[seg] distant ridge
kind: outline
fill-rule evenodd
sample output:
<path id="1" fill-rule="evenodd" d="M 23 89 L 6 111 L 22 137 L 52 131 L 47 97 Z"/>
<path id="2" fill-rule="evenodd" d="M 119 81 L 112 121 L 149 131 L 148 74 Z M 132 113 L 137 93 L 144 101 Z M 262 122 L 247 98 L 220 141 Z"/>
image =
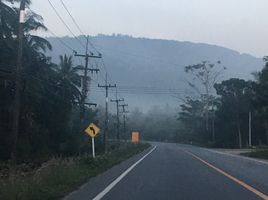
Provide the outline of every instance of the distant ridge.
<path id="1" fill-rule="evenodd" d="M 91 41 L 102 54 L 107 67 L 108 72 L 110 76 L 118 85 L 136 87 L 136 89 L 133 89 L 128 87 L 120 92 L 132 105 L 146 108 L 150 105 L 161 105 L 169 104 L 174 107 L 179 105 L 179 102 L 168 94 L 147 94 L 149 89 L 137 89 L 142 87 L 155 88 L 156 93 L 165 93 L 161 91 L 172 91 L 176 90 L 183 96 L 189 89 L 186 83 L 186 75 L 184 71 L 184 66 L 201 62 L 207 60 L 214 62 L 220 60 L 227 69 L 224 75 L 224 79 L 235 77 L 247 79 L 252 79 L 251 73 L 262 69 L 263 63 L 262 59 L 253 56 L 248 54 L 242 54 L 234 50 L 219 46 L 202 43 L 196 43 L 184 41 L 183 42 L 171 40 L 157 39 L 139 38 L 123 35 L 108 35 L 98 34 L 100 35 L 90 37 Z M 72 54 L 72 52 L 61 45 L 56 38 L 50 37 L 48 39 L 51 43 L 53 47 L 53 51 L 48 53 L 54 62 L 59 62 L 58 56 L 63 53 Z M 60 39 L 66 43 L 78 52 L 85 52 L 73 37 L 63 37 Z M 94 86 L 95 82 L 92 82 L 92 92 L 97 101 L 103 101 L 101 94 Z M 84 37 L 80 36 L 78 37 L 81 41 L 85 41 Z M 101 79 L 95 81 L 100 81 Z"/>

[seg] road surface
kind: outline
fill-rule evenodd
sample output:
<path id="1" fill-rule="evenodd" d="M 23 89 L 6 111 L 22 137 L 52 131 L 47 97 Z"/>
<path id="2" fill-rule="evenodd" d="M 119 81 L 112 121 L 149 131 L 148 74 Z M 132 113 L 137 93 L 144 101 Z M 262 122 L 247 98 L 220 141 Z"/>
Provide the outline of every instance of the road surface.
<path id="1" fill-rule="evenodd" d="M 91 199 L 98 200 L 162 200 L 242 200 L 268 199 L 268 162 L 222 153 L 208 149 L 185 145 L 161 143 L 153 143 L 154 146 L 141 154 L 137 155 L 102 174 L 92 179 L 77 191 L 71 194 L 64 199 L 69 200 L 87 200 Z"/>

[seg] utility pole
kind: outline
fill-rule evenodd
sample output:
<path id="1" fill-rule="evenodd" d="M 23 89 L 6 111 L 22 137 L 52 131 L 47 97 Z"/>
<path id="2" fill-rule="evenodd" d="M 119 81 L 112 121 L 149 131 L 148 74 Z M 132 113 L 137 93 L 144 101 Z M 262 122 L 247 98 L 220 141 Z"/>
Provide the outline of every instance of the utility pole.
<path id="1" fill-rule="evenodd" d="M 105 152 L 107 151 L 107 147 L 108 131 L 108 121 L 109 123 L 108 118 L 108 90 L 111 88 L 115 88 L 116 86 L 116 84 L 113 85 L 109 84 L 108 85 L 107 74 L 106 72 L 105 85 L 102 85 L 98 84 L 98 87 L 103 88 L 105 88 L 106 94 L 106 100 L 105 98 L 106 105 L 105 120 L 105 128 L 103 140 L 104 148 Z"/>
<path id="2" fill-rule="evenodd" d="M 117 94 L 117 89 L 116 92 L 116 99 L 114 100 L 110 99 L 112 100 L 109 101 L 114 102 L 116 103 L 116 107 L 117 111 L 116 109 L 117 113 L 117 140 L 120 141 L 120 126 L 119 111 L 119 103 L 122 101 L 124 101 L 124 99 L 118 99 Z"/>
<path id="3" fill-rule="evenodd" d="M 252 113 L 250 110 L 249 115 L 249 139 L 248 137 L 249 143 L 249 147 L 252 147 Z"/>
<path id="4" fill-rule="evenodd" d="M 19 124 L 20 118 L 21 98 L 21 85 L 22 79 L 21 75 L 22 67 L 23 47 L 24 34 L 25 14 L 25 0 L 21 0 L 20 7 L 19 23 L 18 42 L 18 46 L 17 65 L 15 71 L 15 84 L 14 88 L 15 92 L 14 97 L 13 116 L 12 133 L 13 141 L 13 145 L 11 155 L 11 159 L 14 165 L 16 164 L 17 160 L 17 148 L 18 138 Z"/>
<path id="5" fill-rule="evenodd" d="M 94 53 L 89 53 L 88 51 L 89 39 L 87 35 L 87 39 L 86 50 L 85 54 L 77 54 L 77 52 L 75 52 L 75 56 L 85 58 L 85 68 L 81 67 L 77 69 L 84 70 L 84 73 L 82 79 L 82 93 L 80 105 L 80 118 L 81 128 L 83 131 L 85 112 L 85 106 L 86 104 L 90 106 L 93 105 L 95 106 L 95 104 L 87 103 L 85 102 L 87 97 L 88 91 L 88 82 L 90 79 L 90 77 L 88 77 L 88 71 L 92 72 L 90 73 L 96 72 L 96 73 L 100 70 L 98 69 L 90 68 L 88 67 L 89 63 L 89 58 L 102 58 L 102 56 L 101 54 L 97 55 L 92 54 Z"/>
<path id="6" fill-rule="evenodd" d="M 126 127 L 126 113 L 128 113 L 128 111 L 126 111 L 125 107 L 129 106 L 127 105 L 129 104 L 123 104 L 118 106 L 123 108 L 123 126 L 124 130 L 123 130 L 125 138 L 125 140 L 127 140 Z"/>

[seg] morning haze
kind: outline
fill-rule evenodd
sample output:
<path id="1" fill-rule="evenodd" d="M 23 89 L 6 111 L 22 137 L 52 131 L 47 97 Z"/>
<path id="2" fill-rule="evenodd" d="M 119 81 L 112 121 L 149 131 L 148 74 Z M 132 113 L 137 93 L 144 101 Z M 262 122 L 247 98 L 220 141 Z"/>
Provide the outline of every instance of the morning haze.
<path id="1" fill-rule="evenodd" d="M 266 0 L 223 0 L 143 0 L 92 0 L 88 1 L 82 0 L 66 0 L 65 3 L 73 14 L 84 32 L 90 35 L 95 35 L 101 33 L 106 34 L 119 33 L 142 37 L 168 39 L 172 39 L 182 41 L 189 41 L 215 44 L 237 50 L 242 53 L 249 53 L 258 57 L 262 57 L 268 53 L 268 47 L 264 41 L 268 40 L 268 14 L 266 10 L 268 3 Z M 69 33 L 55 15 L 48 3 L 48 1 L 33 1 L 32 9 L 43 16 L 46 25 L 58 35 L 63 36 Z M 75 30 L 75 26 L 72 26 L 71 20 L 62 7 L 60 1 L 52 1 L 52 2 L 69 25 Z M 80 34 L 77 30 L 76 34 Z"/>
<path id="2" fill-rule="evenodd" d="M 268 48 L 266 44 L 268 40 L 268 0 L 81 0 L 0 0 L 0 184 L 0 200 L 62 200 L 176 200 L 180 199 L 193 200 L 249 200 L 268 199 Z"/>

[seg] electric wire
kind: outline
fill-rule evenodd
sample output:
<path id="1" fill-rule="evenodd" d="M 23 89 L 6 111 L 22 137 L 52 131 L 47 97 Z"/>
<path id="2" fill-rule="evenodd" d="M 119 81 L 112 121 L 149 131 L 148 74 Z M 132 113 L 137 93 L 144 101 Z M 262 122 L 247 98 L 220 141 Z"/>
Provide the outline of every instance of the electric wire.
<path id="1" fill-rule="evenodd" d="M 84 33 L 77 22 L 76 21 L 72 14 L 71 13 L 66 5 L 63 0 L 59 0 L 61 1 L 61 3 L 68 14 L 79 31 L 85 38 L 86 40 L 87 38 L 85 33 L 84 35 Z M 89 43 L 92 48 L 99 54 L 101 54 L 96 48 L 91 41 L 88 40 Z"/>
<path id="2" fill-rule="evenodd" d="M 57 40 L 65 47 L 73 52 L 77 52 L 62 40 L 59 38 L 61 37 L 59 37 L 49 29 L 48 28 L 48 32 L 50 32 L 55 38 Z"/>
<path id="3" fill-rule="evenodd" d="M 71 29 L 64 20 L 61 16 L 57 10 L 51 2 L 50 0 L 47 0 L 54 11 L 60 20 L 65 26 L 73 36 L 83 48 L 87 48 L 86 47 L 77 37 L 73 32 Z"/>

